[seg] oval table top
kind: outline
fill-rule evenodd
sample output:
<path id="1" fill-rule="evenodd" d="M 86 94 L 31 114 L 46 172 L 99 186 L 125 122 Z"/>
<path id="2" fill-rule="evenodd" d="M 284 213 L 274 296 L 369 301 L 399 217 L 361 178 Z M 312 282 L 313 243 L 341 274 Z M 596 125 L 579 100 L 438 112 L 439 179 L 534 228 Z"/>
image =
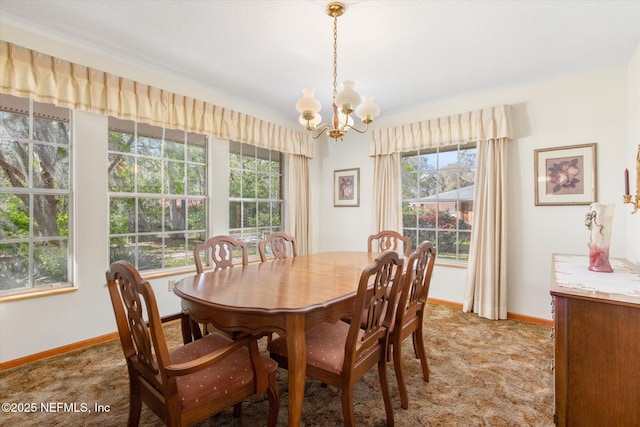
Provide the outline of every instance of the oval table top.
<path id="1" fill-rule="evenodd" d="M 174 293 L 181 298 L 221 308 L 225 307 L 247 311 L 285 312 L 290 311 L 304 312 L 345 298 L 354 297 L 362 270 L 374 261 L 380 253 L 358 252 L 324 252 L 259 263 L 217 271 L 210 271 L 180 280 L 174 288 Z"/>

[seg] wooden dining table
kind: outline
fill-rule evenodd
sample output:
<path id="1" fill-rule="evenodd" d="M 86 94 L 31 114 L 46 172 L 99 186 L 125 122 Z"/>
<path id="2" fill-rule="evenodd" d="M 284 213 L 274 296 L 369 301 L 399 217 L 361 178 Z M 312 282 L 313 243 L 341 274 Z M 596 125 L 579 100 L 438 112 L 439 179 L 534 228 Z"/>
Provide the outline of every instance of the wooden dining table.
<path id="1" fill-rule="evenodd" d="M 224 331 L 239 331 L 260 335 L 274 332 L 285 336 L 289 354 L 288 395 L 288 426 L 297 426 L 301 423 L 306 371 L 305 330 L 322 321 L 336 321 L 351 314 L 361 272 L 380 254 L 365 252 L 323 252 L 216 271 L 209 271 L 179 280 L 174 289 L 175 294 L 181 298 L 182 311 L 200 323 L 210 323 Z"/>

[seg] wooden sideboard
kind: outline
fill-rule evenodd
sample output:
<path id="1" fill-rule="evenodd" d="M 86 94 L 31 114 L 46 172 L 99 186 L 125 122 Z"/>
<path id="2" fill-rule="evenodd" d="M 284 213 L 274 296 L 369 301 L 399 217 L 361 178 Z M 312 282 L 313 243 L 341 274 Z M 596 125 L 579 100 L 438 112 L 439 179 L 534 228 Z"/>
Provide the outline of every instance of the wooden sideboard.
<path id="1" fill-rule="evenodd" d="M 587 256 L 553 254 L 551 294 L 553 298 L 554 331 L 555 407 L 554 420 L 558 426 L 618 426 L 623 427 L 640 426 L 640 270 L 626 260 L 610 259 L 614 273 L 591 272 L 587 270 L 589 261 Z"/>

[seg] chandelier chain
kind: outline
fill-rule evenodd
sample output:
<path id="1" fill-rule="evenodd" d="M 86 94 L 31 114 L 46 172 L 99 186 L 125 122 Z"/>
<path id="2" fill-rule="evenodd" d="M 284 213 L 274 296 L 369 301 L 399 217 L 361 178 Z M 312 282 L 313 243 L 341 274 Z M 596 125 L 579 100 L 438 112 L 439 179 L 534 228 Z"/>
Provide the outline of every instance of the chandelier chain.
<path id="1" fill-rule="evenodd" d="M 334 16 L 334 27 L 333 36 L 334 40 L 333 59 L 333 99 L 334 101 L 337 94 L 337 16 Z"/>

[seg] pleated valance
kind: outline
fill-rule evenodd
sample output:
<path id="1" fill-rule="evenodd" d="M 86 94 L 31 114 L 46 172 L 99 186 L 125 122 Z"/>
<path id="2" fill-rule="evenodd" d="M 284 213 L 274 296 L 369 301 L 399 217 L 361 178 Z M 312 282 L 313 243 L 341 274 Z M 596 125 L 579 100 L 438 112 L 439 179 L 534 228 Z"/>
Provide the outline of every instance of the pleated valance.
<path id="1" fill-rule="evenodd" d="M 315 147 L 307 134 L 261 120 L 254 117 L 182 95 L 173 93 L 138 82 L 63 60 L 4 41 L 0 41 L 0 92 L 21 97 L 29 97 L 39 102 L 52 103 L 62 107 L 93 112 L 162 127 L 209 135 L 218 138 L 238 141 L 286 153 L 314 157 Z"/>
<path id="2" fill-rule="evenodd" d="M 510 105 L 502 105 L 440 118 L 432 119 L 375 131 L 371 134 L 370 156 L 385 155 L 436 147 L 476 141 L 487 141 L 492 139 L 505 138 L 511 139 Z"/>

